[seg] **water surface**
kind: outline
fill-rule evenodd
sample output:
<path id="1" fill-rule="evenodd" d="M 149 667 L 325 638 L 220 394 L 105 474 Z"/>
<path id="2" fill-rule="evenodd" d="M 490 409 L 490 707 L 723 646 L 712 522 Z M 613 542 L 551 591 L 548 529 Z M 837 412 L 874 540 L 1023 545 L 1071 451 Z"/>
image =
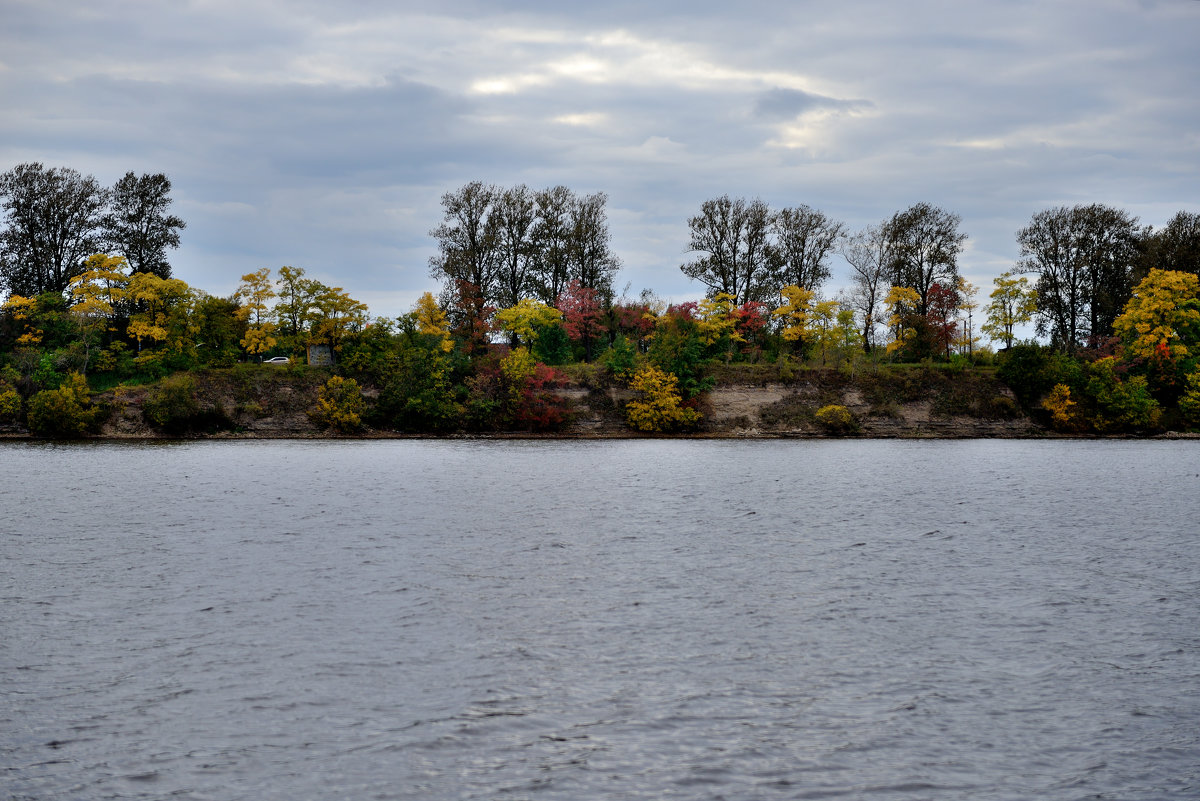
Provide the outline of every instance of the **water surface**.
<path id="1" fill-rule="evenodd" d="M 1188 442 L 873 441 L 327 442 L 0 445 L 0 795 L 17 799 L 135 798 L 228 799 L 808 799 L 1152 799 L 1200 796 L 1200 565 L 1197 532 L 1200 449 Z"/>

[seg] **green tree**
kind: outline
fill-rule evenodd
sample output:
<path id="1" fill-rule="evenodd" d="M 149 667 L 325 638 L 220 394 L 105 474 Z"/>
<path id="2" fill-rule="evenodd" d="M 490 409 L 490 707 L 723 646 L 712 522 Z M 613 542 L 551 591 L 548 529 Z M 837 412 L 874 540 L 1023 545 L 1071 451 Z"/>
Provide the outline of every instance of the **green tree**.
<path id="1" fill-rule="evenodd" d="M 40 162 L 23 163 L 0 175 L 0 202 L 4 211 L 4 224 L 0 231 L 0 278 L 11 294 L 33 297 L 46 292 L 63 293 L 87 256 L 101 251 L 100 221 L 107 202 L 107 193 L 92 176 L 84 176 L 70 168 L 45 168 Z"/>
<path id="2" fill-rule="evenodd" d="M 1030 323 L 1037 309 L 1037 294 L 1027 278 L 1023 276 L 1018 278 L 1010 271 L 1002 274 L 994 280 L 994 288 L 990 295 L 991 302 L 986 309 L 987 318 L 982 330 L 993 341 L 1003 341 L 1005 348 L 1012 348 L 1015 337 L 1014 328 Z"/>
<path id="3" fill-rule="evenodd" d="M 31 432 L 38 436 L 62 438 L 82 437 L 96 420 L 97 410 L 92 408 L 88 386 L 83 376 L 77 373 L 71 373 L 60 388 L 40 391 L 29 400 L 28 423 Z"/>
<path id="4" fill-rule="evenodd" d="M 929 294 L 934 285 L 940 282 L 954 287 L 958 277 L 957 258 L 963 249 L 967 236 L 959 231 L 960 216 L 923 202 L 895 214 L 885 225 L 887 252 L 891 259 L 891 285 L 913 290 L 917 296 L 915 312 L 920 315 L 928 314 Z"/>
<path id="5" fill-rule="evenodd" d="M 171 278 L 171 267 L 165 254 L 168 248 L 178 248 L 180 244 L 180 231 L 187 226 L 182 219 L 167 212 L 173 201 L 170 197 L 171 181 L 163 174 L 144 174 L 140 176 L 128 171 L 114 186 L 108 195 L 110 202 L 108 211 L 101 220 L 102 236 L 108 249 L 123 256 L 134 273 L 151 272 L 162 278 Z"/>

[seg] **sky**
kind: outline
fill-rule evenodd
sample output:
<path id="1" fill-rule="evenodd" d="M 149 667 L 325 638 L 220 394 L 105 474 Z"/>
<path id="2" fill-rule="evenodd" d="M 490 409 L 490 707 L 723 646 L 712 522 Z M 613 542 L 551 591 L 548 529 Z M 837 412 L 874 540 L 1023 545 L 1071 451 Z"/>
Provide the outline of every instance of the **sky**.
<path id="1" fill-rule="evenodd" d="M 109 186 L 127 172 L 166 174 L 172 182 L 173 211 L 188 223 L 170 258 L 176 277 L 218 296 L 233 293 L 244 273 L 288 264 L 369 304 L 373 315 L 395 317 L 438 284 L 428 275 L 442 195 L 472 181 L 606 193 L 613 249 L 623 264 L 615 285 L 677 301 L 701 297 L 704 289 L 678 269 L 689 260 L 687 220 L 715 196 L 761 198 L 774 208 L 807 204 L 857 230 L 922 201 L 958 214 L 968 239 L 959 270 L 987 296 L 994 278 L 1019 258 L 1014 234 L 1043 208 L 1104 202 L 1159 228 L 1178 210 L 1200 211 L 1200 5 L 1196 0 L 1068 0 L 853 2 L 551 2 L 226 0 L 0 0 L 0 172 L 29 161 L 75 169 Z M 829 295 L 848 281 L 848 265 L 835 256 Z"/>

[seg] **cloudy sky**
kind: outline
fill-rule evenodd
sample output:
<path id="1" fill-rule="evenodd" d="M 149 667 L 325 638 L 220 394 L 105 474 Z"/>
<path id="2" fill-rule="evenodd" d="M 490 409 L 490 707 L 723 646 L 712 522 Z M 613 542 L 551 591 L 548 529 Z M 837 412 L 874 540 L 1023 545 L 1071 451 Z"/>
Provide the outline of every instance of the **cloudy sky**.
<path id="1" fill-rule="evenodd" d="M 680 271 L 688 239 L 687 221 L 704 200 L 724 194 L 762 198 L 774 207 L 805 203 L 857 229 L 923 200 L 957 213 L 970 239 L 960 267 L 983 290 L 1018 257 L 1013 235 L 1035 212 L 1051 206 L 1098 202 L 1118 206 L 1159 227 L 1178 210 L 1200 211 L 1200 3 L 1195 0 L 1045 0 L 1002 2 L 706 2 L 423 2 L 264 0 L 97 0 L 0 0 L 0 171 L 26 161 L 72 167 L 109 185 L 127 171 L 167 173 L 178 213 L 189 223 L 172 261 L 177 276 L 215 294 L 229 294 L 246 271 L 289 264 L 347 290 L 381 315 L 398 315 L 435 284 L 427 270 L 442 194 L 472 180 L 607 193 L 614 248 L 624 264 L 616 284 L 678 300 L 703 294 Z M 831 292 L 845 280 L 845 264 L 836 258 Z"/>

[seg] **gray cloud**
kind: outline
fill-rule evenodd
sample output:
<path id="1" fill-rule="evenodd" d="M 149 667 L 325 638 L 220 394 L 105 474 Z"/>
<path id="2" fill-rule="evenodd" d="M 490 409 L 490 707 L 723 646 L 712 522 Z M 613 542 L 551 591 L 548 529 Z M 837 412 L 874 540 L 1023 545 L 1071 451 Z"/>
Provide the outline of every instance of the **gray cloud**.
<path id="1" fill-rule="evenodd" d="M 298 265 L 365 298 L 377 313 L 398 314 L 432 283 L 425 273 L 441 194 L 473 179 L 608 192 L 615 246 L 627 265 L 617 280 L 679 298 L 701 292 L 678 272 L 687 238 L 686 220 L 706 198 L 725 193 L 761 197 L 776 206 L 807 202 L 858 228 L 923 199 L 960 213 L 971 239 L 963 269 L 985 285 L 1016 257 L 1013 235 L 1039 209 L 1062 203 L 1103 202 L 1127 208 L 1148 223 L 1161 224 L 1178 208 L 1200 209 L 1200 108 L 1191 99 L 1200 77 L 1200 4 L 1187 2 L 942 3 L 864 3 L 846 7 L 754 2 L 737 7 L 685 3 L 413 2 L 218 2 L 188 6 L 113 1 L 97 11 L 71 2 L 9 2 L 0 36 L 0 169 L 28 159 L 70 166 L 110 183 L 127 170 L 165 172 L 173 179 L 178 211 L 190 223 L 174 262 L 182 277 L 213 292 L 230 292 L 241 274 L 263 266 Z"/>

